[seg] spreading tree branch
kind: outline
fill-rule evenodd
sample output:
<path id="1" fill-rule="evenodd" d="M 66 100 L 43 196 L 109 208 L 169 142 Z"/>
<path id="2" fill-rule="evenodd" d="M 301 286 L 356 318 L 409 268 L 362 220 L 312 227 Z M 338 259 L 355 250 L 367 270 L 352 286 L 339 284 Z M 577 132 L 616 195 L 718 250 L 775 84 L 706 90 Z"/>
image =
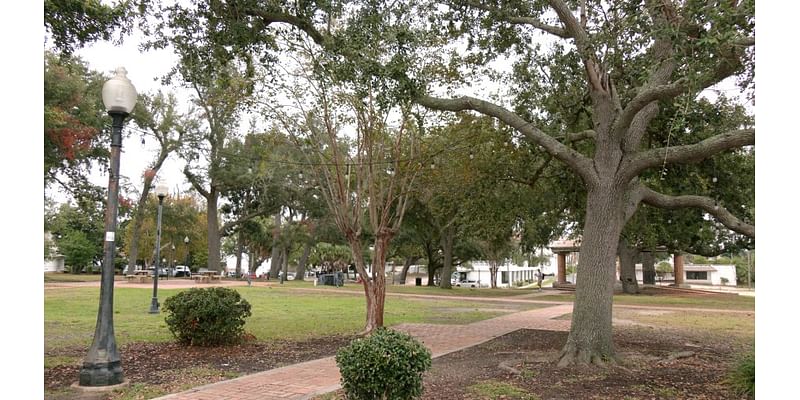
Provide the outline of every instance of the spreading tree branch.
<path id="1" fill-rule="evenodd" d="M 643 170 L 659 166 L 663 163 L 689 163 L 698 162 L 713 155 L 727 150 L 755 144 L 755 129 L 739 129 L 714 136 L 694 144 L 659 148 L 641 152 L 627 160 L 627 165 L 624 166 L 621 176 L 623 180 L 629 180 L 639 175 Z"/>
<path id="2" fill-rule="evenodd" d="M 660 193 L 641 185 L 640 190 L 642 197 L 642 201 L 646 204 L 656 207 L 668 209 L 689 208 L 699 208 L 711 215 L 722 224 L 733 231 L 755 239 L 755 226 L 742 221 L 712 199 L 707 197 L 691 195 L 671 196 Z"/>
<path id="3" fill-rule="evenodd" d="M 473 110 L 485 115 L 497 118 L 526 136 L 532 142 L 542 147 L 550 154 L 566 164 L 587 182 L 594 182 L 595 178 L 591 161 L 583 155 L 561 143 L 557 139 L 546 134 L 514 113 L 498 105 L 471 97 L 465 96 L 454 99 L 443 99 L 424 95 L 414 99 L 419 105 L 442 111 L 456 111 Z"/>
<path id="4" fill-rule="evenodd" d="M 571 36 L 564 28 L 557 26 L 546 24 L 536 18 L 531 17 L 517 16 L 510 15 L 507 11 L 488 5 L 476 0 L 471 0 L 466 2 L 470 7 L 491 13 L 498 19 L 516 25 L 528 25 L 561 38 L 570 38 Z"/>

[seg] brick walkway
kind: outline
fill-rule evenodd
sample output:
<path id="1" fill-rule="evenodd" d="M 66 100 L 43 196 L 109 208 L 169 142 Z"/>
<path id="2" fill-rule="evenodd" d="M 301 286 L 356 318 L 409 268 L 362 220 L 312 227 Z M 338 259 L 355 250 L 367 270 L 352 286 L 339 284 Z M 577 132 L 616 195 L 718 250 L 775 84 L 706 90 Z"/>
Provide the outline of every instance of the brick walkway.
<path id="1" fill-rule="evenodd" d="M 186 391 L 158 398 L 165 400 L 246 400 L 269 399 L 308 399 L 321 394 L 337 390 L 340 386 L 340 376 L 333 356 L 321 359 L 305 362 L 194 388 Z M 515 313 L 466 325 L 404 324 L 393 326 L 394 329 L 405 331 L 423 342 L 433 353 L 434 358 L 482 343 L 522 328 L 569 331 L 570 321 L 552 319 L 572 312 L 572 304 L 566 304 Z"/>

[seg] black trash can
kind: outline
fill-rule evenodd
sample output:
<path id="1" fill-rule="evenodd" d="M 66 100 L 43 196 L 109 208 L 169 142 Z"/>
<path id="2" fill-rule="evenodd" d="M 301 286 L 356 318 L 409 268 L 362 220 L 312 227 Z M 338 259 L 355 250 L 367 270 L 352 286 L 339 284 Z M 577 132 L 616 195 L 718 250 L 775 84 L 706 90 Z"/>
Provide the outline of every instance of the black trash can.
<path id="1" fill-rule="evenodd" d="M 415 277 L 415 285 L 418 286 L 422 286 L 422 279 L 421 277 L 417 277 L 416 279 Z"/>

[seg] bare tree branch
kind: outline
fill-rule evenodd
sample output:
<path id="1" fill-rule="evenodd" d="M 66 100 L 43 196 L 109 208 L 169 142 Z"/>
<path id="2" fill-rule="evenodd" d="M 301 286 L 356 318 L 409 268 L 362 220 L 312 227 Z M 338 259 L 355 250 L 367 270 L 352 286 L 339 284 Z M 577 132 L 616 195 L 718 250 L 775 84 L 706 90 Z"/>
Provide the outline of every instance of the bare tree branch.
<path id="1" fill-rule="evenodd" d="M 755 239 L 755 226 L 744 222 L 732 214 L 726 209 L 718 204 L 712 199 L 707 197 L 691 195 L 675 196 L 671 196 L 660 193 L 641 185 L 640 190 L 642 194 L 642 201 L 646 204 L 656 207 L 668 209 L 687 208 L 699 208 L 711 215 L 718 221 L 733 231 Z"/>

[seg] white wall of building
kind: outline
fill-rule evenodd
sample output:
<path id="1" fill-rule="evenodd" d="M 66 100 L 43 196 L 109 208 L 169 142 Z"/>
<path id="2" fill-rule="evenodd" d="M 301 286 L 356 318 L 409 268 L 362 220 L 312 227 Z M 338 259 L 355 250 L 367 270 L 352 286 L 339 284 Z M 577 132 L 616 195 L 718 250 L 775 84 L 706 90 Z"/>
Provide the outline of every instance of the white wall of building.
<path id="1" fill-rule="evenodd" d="M 535 272 L 539 270 L 539 267 L 528 267 L 527 263 L 522 266 L 507 262 L 498 266 L 496 281 L 496 287 L 506 287 L 515 286 L 516 283 L 520 282 L 524 283 L 525 281 L 532 282 L 536 280 Z M 456 272 L 462 273 L 466 273 L 466 279 L 477 281 L 480 287 L 491 287 L 491 276 L 489 263 L 485 261 L 473 261 L 469 263 L 469 267 L 460 266 L 456 268 Z M 502 279 L 504 275 L 509 276 L 505 284 Z"/>

